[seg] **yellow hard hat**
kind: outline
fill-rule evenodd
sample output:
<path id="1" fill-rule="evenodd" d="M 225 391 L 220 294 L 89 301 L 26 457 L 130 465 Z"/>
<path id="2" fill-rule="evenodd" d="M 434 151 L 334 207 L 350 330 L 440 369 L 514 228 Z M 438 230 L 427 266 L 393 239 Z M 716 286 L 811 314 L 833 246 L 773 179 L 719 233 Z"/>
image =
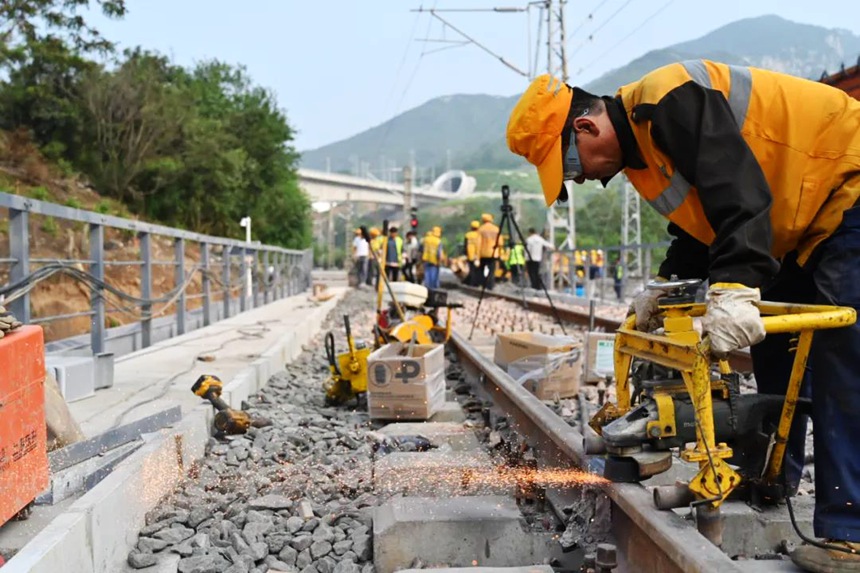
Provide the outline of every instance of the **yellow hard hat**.
<path id="1" fill-rule="evenodd" d="M 507 145 L 512 152 L 522 156 L 536 166 L 547 205 L 553 204 L 561 193 L 564 177 L 564 160 L 562 156 L 562 133 L 570 110 L 574 95 L 574 90 L 557 78 L 544 74 L 534 80 L 520 98 L 510 116 L 506 132 Z"/>
<path id="2" fill-rule="evenodd" d="M 493 220 L 493 215 L 491 214 L 485 213 L 481 215 L 481 220 L 484 222 L 492 222 Z"/>
<path id="3" fill-rule="evenodd" d="M 437 226 L 434 226 L 432 230 L 433 234 L 437 237 L 441 237 L 442 231 L 441 227 Z"/>
<path id="4" fill-rule="evenodd" d="M 480 222 L 476 220 L 473 220 L 471 223 L 471 228 L 474 229 L 478 229 L 480 226 Z"/>
<path id="5" fill-rule="evenodd" d="M 371 237 L 375 237 L 380 235 L 380 230 L 377 228 L 376 227 L 372 227 L 369 231 Z"/>

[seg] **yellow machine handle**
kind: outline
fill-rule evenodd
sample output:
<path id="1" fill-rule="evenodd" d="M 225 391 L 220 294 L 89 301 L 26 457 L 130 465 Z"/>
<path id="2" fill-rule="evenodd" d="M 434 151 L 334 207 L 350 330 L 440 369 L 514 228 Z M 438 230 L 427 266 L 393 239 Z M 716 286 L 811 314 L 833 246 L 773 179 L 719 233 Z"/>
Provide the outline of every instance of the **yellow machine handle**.
<path id="1" fill-rule="evenodd" d="M 770 302 L 763 301 L 758 306 L 766 332 L 771 334 L 799 332 L 805 330 L 817 330 L 839 328 L 852 325 L 856 322 L 857 316 L 855 309 L 848 307 L 806 304 Z M 688 313 L 691 317 L 699 317 L 704 316 L 706 309 L 706 303 L 697 303 L 692 305 Z M 620 328 L 631 330 L 635 329 L 636 315 L 631 313 L 622 323 Z"/>
<path id="2" fill-rule="evenodd" d="M 809 305 L 789 303 L 762 302 L 759 306 L 766 332 L 770 334 L 799 332 L 805 330 L 817 330 L 839 328 L 854 324 L 857 318 L 855 309 L 847 307 L 840 307 L 821 305 Z"/>

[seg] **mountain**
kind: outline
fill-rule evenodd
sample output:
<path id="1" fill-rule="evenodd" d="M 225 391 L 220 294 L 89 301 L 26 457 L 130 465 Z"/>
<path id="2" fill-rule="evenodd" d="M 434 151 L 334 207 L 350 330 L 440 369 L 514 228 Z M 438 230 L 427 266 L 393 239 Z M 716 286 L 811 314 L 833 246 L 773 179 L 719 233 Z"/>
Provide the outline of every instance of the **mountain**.
<path id="1" fill-rule="evenodd" d="M 380 165 L 380 156 L 395 160 L 398 166 L 409 161 L 410 150 L 414 150 L 416 162 L 423 166 L 444 167 L 449 149 L 453 167 L 469 169 L 481 168 L 506 169 L 521 166 L 524 162 L 506 149 L 503 132 L 509 113 L 519 96 L 453 95 L 433 99 L 378 126 L 341 141 L 302 153 L 302 166 L 325 170 L 328 157 L 331 170 L 349 172 L 358 161 L 369 161 L 372 167 Z M 613 94 L 620 86 L 635 80 L 651 70 L 676 61 L 701 58 L 774 70 L 818 80 L 826 70 L 837 71 L 842 62 L 855 60 L 860 54 L 860 37 L 847 30 L 826 28 L 789 21 L 773 14 L 730 23 L 697 39 L 647 53 L 624 66 L 610 71 L 582 87 L 596 94 Z"/>

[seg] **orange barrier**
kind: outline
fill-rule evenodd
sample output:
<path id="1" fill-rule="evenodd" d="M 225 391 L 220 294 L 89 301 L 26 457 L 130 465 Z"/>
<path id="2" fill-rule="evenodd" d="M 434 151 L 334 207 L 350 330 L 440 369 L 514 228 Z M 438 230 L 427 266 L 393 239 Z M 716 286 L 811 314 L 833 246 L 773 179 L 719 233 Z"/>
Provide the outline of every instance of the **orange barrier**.
<path id="1" fill-rule="evenodd" d="M 43 333 L 42 328 L 37 326 L 23 326 L 0 340 L 0 493 L 0 525 L 13 517 L 48 487 L 48 462 L 46 448 L 46 430 L 44 400 L 44 389 L 45 367 Z"/>

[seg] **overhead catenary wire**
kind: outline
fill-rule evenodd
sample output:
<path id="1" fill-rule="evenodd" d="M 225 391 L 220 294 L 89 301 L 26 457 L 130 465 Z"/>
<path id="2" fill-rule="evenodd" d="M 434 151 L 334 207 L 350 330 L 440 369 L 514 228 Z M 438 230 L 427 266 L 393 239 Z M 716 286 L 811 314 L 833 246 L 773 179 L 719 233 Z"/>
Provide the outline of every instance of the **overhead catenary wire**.
<path id="1" fill-rule="evenodd" d="M 607 25 L 625 8 L 634 0 L 627 0 L 606 19 L 584 39 L 568 57 L 571 58 L 581 50 L 587 44 L 593 40 L 595 35 Z"/>
<path id="2" fill-rule="evenodd" d="M 570 34 L 571 38 L 580 30 L 589 23 L 593 21 L 594 14 L 604 5 L 610 0 L 601 0 L 597 6 L 589 11 L 587 16 Z"/>
<path id="3" fill-rule="evenodd" d="M 392 113 L 392 117 L 397 115 L 417 73 L 426 51 L 422 50 L 411 74 L 401 93 L 400 97 Z M 377 156 L 383 148 L 389 136 L 394 121 L 387 121 L 385 129 L 376 150 Z M 417 29 L 420 17 L 424 10 L 422 5 L 419 10 L 413 25 L 413 30 L 408 43 L 411 45 L 415 38 L 415 29 Z M 432 23 L 432 18 L 428 18 L 428 23 L 425 36 L 426 38 L 429 34 Z M 402 64 L 405 64 L 406 57 L 409 51 L 408 46 L 403 57 Z M 433 9 L 435 9 L 438 0 L 433 3 Z"/>
<path id="4" fill-rule="evenodd" d="M 584 66 L 578 69 L 577 73 L 581 73 L 599 61 L 617 48 L 638 32 L 644 28 L 650 21 L 656 17 L 672 4 L 673 4 L 675 0 L 669 0 L 660 7 L 639 24 L 639 25 L 605 51 Z"/>

